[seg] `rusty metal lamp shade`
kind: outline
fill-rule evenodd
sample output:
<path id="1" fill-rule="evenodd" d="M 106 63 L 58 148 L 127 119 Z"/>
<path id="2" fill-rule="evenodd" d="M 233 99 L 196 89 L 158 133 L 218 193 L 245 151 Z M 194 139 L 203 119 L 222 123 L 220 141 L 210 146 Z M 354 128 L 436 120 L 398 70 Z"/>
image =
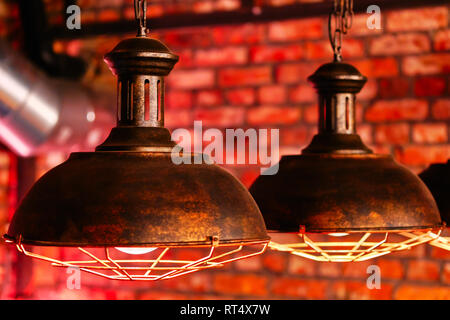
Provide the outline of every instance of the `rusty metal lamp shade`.
<path id="1" fill-rule="evenodd" d="M 260 175 L 249 189 L 262 213 L 269 232 L 275 232 L 269 247 L 276 250 L 287 251 L 300 256 L 319 261 L 333 261 L 338 262 L 361 261 L 411 247 L 431 240 L 430 235 L 437 236 L 442 228 L 442 222 L 433 197 L 422 181 L 409 170 L 395 162 L 390 155 L 375 154 L 363 144 L 355 129 L 355 96 L 367 81 L 356 68 L 348 64 L 336 61 L 322 66 L 309 78 L 319 93 L 319 132 L 302 154 L 285 156 L 280 160 L 278 173 L 274 175 Z M 296 235 L 290 236 L 284 237 L 287 233 Z"/>
<path id="2" fill-rule="evenodd" d="M 5 239 L 16 244 L 18 250 L 32 257 L 52 262 L 56 266 L 77 267 L 85 271 L 112 279 L 127 280 L 152 280 L 167 279 L 207 268 L 219 267 L 228 262 L 262 253 L 265 249 L 269 240 L 263 219 L 255 202 L 245 187 L 228 172 L 215 165 L 199 164 L 174 164 L 170 156 L 174 145 L 169 132 L 164 126 L 164 79 L 179 59 L 164 44 L 157 40 L 142 36 L 121 41 L 104 59 L 118 79 L 118 121 L 105 142 L 96 148 L 96 152 L 72 153 L 67 161 L 51 170 L 36 182 L 19 206 L 13 218 Z M 81 250 L 70 261 L 32 252 L 26 249 L 25 245 L 68 247 Z M 174 251 L 189 247 L 203 247 L 206 253 L 195 261 L 184 258 Z M 114 249 L 118 247 L 127 252 L 141 248 L 145 254 L 139 259 Z M 183 157 L 195 157 L 192 153 Z"/>

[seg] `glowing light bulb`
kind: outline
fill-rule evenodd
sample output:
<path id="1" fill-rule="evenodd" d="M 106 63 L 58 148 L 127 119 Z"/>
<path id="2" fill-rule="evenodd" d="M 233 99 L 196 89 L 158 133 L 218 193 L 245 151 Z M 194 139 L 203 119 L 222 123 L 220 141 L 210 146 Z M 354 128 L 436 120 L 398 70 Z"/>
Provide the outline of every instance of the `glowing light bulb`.
<path id="1" fill-rule="evenodd" d="M 341 237 L 349 235 L 348 233 L 329 233 L 330 236 L 339 237 Z"/>
<path id="2" fill-rule="evenodd" d="M 139 255 L 149 253 L 157 249 L 158 248 L 140 247 L 117 247 L 114 249 L 116 249 L 124 253 L 135 255 Z"/>

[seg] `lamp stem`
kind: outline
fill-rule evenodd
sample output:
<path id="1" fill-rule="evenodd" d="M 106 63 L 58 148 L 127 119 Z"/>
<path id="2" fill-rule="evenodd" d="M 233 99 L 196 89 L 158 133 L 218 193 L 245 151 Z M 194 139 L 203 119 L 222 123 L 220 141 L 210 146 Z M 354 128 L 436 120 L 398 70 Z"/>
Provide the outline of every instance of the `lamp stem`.
<path id="1" fill-rule="evenodd" d="M 137 37 L 146 37 L 147 35 L 147 24 L 146 26 L 147 21 L 146 17 L 147 13 L 147 1 L 145 0 L 134 0 L 135 16 L 135 18 L 138 23 L 138 32 Z"/>

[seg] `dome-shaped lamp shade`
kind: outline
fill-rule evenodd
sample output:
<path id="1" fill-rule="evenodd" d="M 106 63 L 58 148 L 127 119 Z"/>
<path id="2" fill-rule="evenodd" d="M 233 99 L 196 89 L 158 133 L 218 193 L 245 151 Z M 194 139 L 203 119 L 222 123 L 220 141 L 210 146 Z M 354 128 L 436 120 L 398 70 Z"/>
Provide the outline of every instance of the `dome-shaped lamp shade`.
<path id="1" fill-rule="evenodd" d="M 207 268 L 219 267 L 228 262 L 262 253 L 269 240 L 262 217 L 256 204 L 246 188 L 233 176 L 217 166 L 204 164 L 173 164 L 171 153 L 174 146 L 168 130 L 164 128 L 164 79 L 178 59 L 165 45 L 158 41 L 144 37 L 123 40 L 105 59 L 111 69 L 118 77 L 118 124 L 104 143 L 93 152 L 72 154 L 67 161 L 51 170 L 36 182 L 17 209 L 5 239 L 15 243 L 20 251 L 30 256 L 52 262 L 56 266 L 78 267 L 82 270 L 112 279 L 127 280 L 152 280 L 167 279 Z M 65 260 L 29 251 L 23 245 L 68 247 L 80 249 L 71 259 Z M 199 259 L 187 259 L 182 250 L 189 247 L 200 247 Z M 183 157 L 195 157 L 184 153 Z"/>
<path id="2" fill-rule="evenodd" d="M 334 261 L 338 262 L 361 261 L 408 248 L 431 240 L 429 236 L 438 234 L 442 226 L 438 210 L 431 194 L 419 178 L 388 155 L 373 154 L 362 142 L 355 129 L 355 94 L 360 91 L 366 80 L 353 66 L 338 61 L 321 66 L 310 78 L 319 94 L 319 132 L 308 147 L 299 155 L 283 156 L 279 164 L 279 172 L 275 175 L 260 175 L 250 189 L 264 217 L 269 232 L 275 232 L 269 245 L 273 249 L 290 252 L 297 255 L 319 261 Z"/>
<path id="3" fill-rule="evenodd" d="M 450 251 L 450 231 L 448 227 L 450 224 L 450 159 L 445 163 L 438 163 L 430 165 L 426 170 L 419 174 L 419 176 L 424 182 L 431 192 L 436 202 L 443 220 L 447 227 L 439 238 L 430 242 L 431 245 Z"/>

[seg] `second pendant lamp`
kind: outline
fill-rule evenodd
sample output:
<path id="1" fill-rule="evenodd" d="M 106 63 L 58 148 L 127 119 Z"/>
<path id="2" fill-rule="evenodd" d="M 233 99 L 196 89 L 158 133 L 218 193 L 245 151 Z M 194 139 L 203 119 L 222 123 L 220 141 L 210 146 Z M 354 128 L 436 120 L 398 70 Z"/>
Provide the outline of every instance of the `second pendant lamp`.
<path id="1" fill-rule="evenodd" d="M 249 189 L 264 216 L 268 230 L 275 233 L 269 246 L 273 249 L 290 252 L 296 255 L 319 261 L 349 262 L 366 260 L 397 251 L 408 249 L 437 237 L 443 225 L 434 199 L 422 181 L 406 168 L 400 165 L 389 155 L 375 154 L 363 144 L 355 126 L 355 96 L 364 86 L 366 79 L 355 67 L 341 62 L 341 38 L 351 23 L 351 1 L 335 1 L 334 11 L 330 16 L 330 38 L 335 54 L 334 62 L 323 65 L 309 78 L 319 94 L 319 132 L 301 155 L 284 156 L 280 161 L 278 175 L 261 175 Z M 280 234 L 297 234 L 296 239 L 283 240 Z M 331 30 L 332 18 L 335 18 L 334 37 Z"/>

